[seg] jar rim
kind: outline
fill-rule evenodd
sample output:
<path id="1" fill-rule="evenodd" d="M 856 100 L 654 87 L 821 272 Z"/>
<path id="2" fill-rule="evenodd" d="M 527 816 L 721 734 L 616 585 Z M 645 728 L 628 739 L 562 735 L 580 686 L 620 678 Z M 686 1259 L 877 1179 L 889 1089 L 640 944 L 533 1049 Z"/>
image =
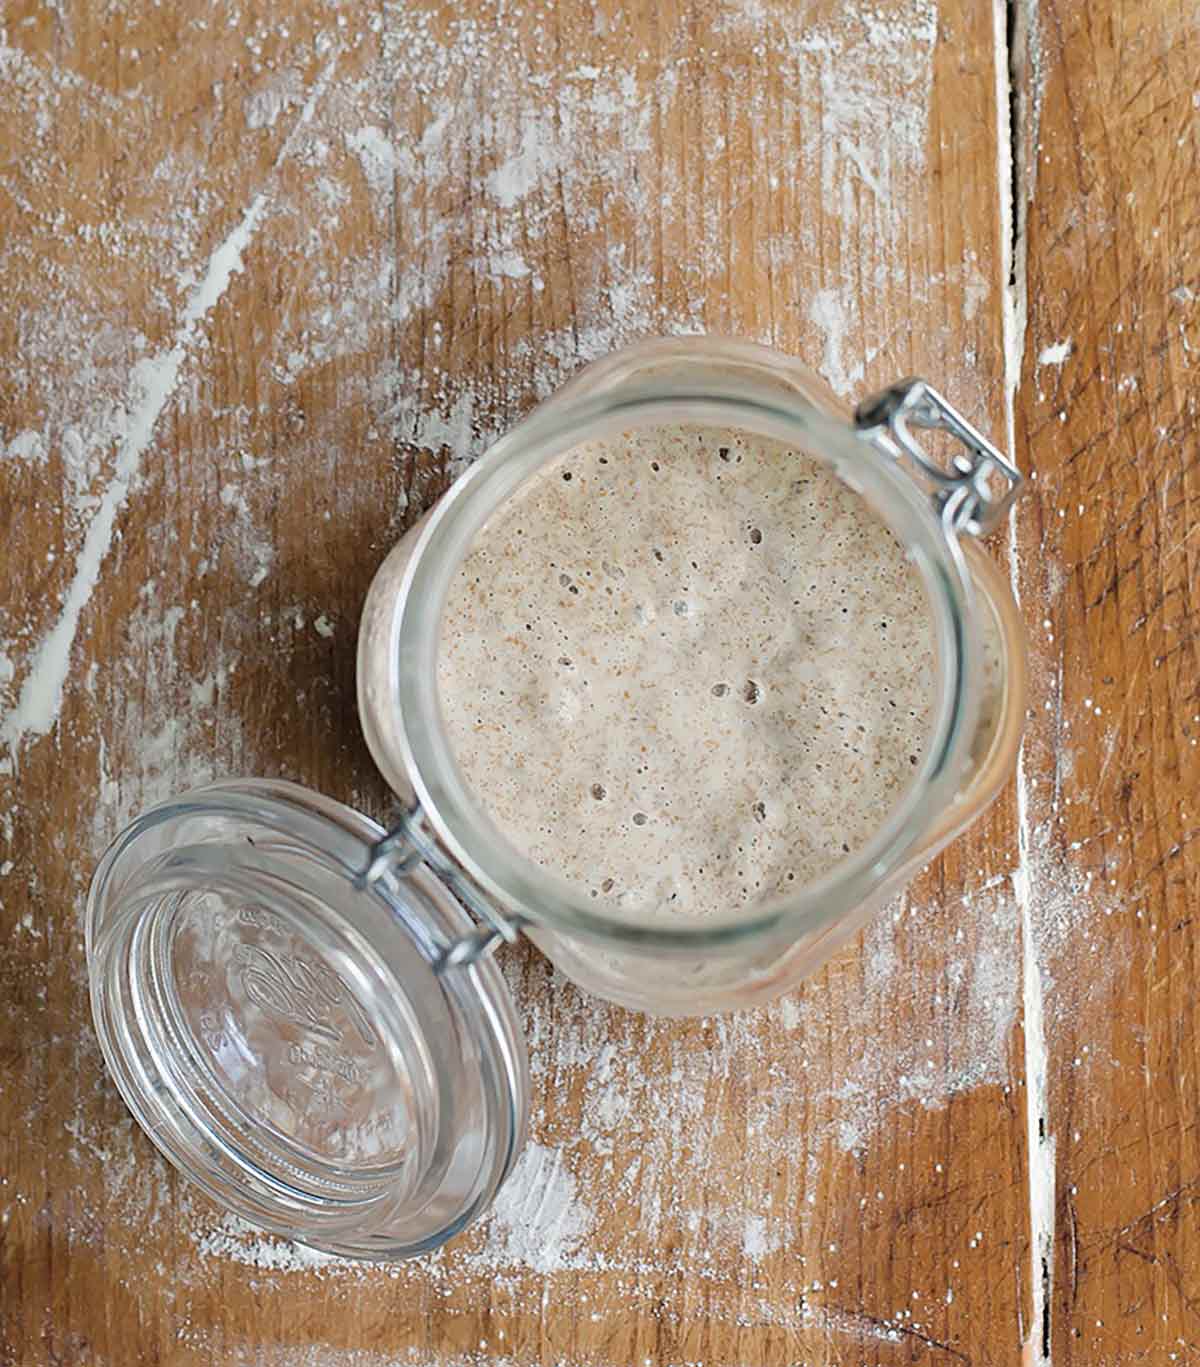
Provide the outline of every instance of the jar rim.
<path id="1" fill-rule="evenodd" d="M 867 899 L 910 855 L 928 824 L 928 812 L 948 807 L 958 789 L 978 707 L 979 640 L 972 618 L 971 580 L 957 540 L 944 526 L 930 497 L 871 438 L 822 408 L 809 390 L 738 381 L 737 385 L 656 378 L 649 384 L 622 384 L 619 392 L 590 393 L 577 377 L 495 443 L 448 491 L 418 533 L 392 608 L 386 697 L 400 754 L 379 753 L 383 743 L 367 732 L 379 767 L 400 791 L 409 784 L 430 827 L 454 859 L 490 896 L 544 929 L 633 948 L 730 951 L 760 937 L 794 938 L 824 928 Z M 584 892 L 540 868 L 514 848 L 486 818 L 458 766 L 441 712 L 437 679 L 440 624 L 450 583 L 479 530 L 502 500 L 571 448 L 616 427 L 680 420 L 681 407 L 696 424 L 740 426 L 796 443 L 864 497 L 905 548 L 926 590 L 940 659 L 930 737 L 915 774 L 872 838 L 821 877 L 768 904 L 686 924 L 650 925 L 628 914 L 593 910 Z M 761 370 L 791 359 L 754 344 L 690 337 L 639 344 L 597 362 L 605 368 L 635 352 L 710 366 L 733 362 Z"/>

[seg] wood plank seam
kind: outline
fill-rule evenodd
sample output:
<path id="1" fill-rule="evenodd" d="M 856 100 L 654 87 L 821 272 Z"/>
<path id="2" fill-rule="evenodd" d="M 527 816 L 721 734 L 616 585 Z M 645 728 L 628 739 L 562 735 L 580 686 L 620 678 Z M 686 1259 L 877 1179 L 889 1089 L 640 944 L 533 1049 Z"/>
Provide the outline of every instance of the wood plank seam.
<path id="1" fill-rule="evenodd" d="M 1026 1160 L 1028 1169 L 1030 1320 L 1024 1331 L 1023 1356 L 1026 1361 L 1051 1362 L 1054 1251 L 1056 1238 L 1055 1141 L 1048 1111 L 1048 1040 L 1044 1015 L 1045 992 L 1034 920 L 1034 873 L 1028 778 L 1022 745 L 1014 777 L 1018 847 L 1012 885 L 1022 932 L 1022 1026 L 1025 1080 Z M 1028 42 L 1037 25 L 1037 0 L 996 0 L 997 121 L 1003 243 L 1007 254 L 1003 299 L 1006 429 L 1010 454 L 1016 455 L 1016 397 L 1023 373 L 1027 318 L 1028 240 L 1026 187 L 1030 183 L 1029 84 Z M 1021 512 L 1019 503 L 1008 520 L 1007 550 L 1012 594 L 1022 604 L 1018 523 Z"/>

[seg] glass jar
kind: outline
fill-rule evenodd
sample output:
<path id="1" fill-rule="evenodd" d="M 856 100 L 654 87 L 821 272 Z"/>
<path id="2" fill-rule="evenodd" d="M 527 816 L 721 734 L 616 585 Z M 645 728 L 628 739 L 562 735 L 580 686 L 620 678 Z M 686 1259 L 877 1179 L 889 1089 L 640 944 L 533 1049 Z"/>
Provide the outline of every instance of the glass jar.
<path id="1" fill-rule="evenodd" d="M 763 347 L 725 339 L 689 337 L 636 344 L 590 365 L 498 442 L 396 546 L 379 570 L 366 600 L 359 638 L 358 686 L 361 723 L 374 760 L 425 836 L 485 899 L 498 934 L 522 929 L 564 973 L 592 993 L 633 1008 L 660 1014 L 692 1015 L 752 1005 L 779 995 L 816 970 L 892 894 L 991 803 L 1014 765 L 1025 706 L 1024 629 L 1007 583 L 976 541 L 1002 519 L 1022 480 L 1005 458 L 923 381 L 905 381 L 850 412 L 817 376 L 793 358 Z M 581 443 L 660 423 L 729 427 L 781 441 L 828 466 L 890 528 L 924 583 L 937 640 L 931 735 L 903 799 L 883 816 L 874 837 L 825 876 L 775 903 L 693 922 L 664 924 L 596 905 L 589 895 L 521 856 L 488 819 L 457 764 L 438 698 L 437 663 L 443 610 L 452 578 L 488 520 L 534 476 Z M 943 468 L 917 442 L 917 429 L 947 434 L 957 446 Z"/>
<path id="2" fill-rule="evenodd" d="M 1000 454 L 923 381 L 904 381 L 851 413 L 799 362 L 760 347 L 713 338 L 642 343 L 593 364 L 500 440 L 393 550 L 377 573 L 363 613 L 358 668 L 361 719 L 374 759 L 402 802 L 403 814 L 391 830 L 331 800 L 288 783 L 248 779 L 214 784 L 147 811 L 116 838 L 96 871 L 88 897 L 86 935 L 93 1013 L 105 1058 L 129 1107 L 163 1154 L 217 1201 L 257 1225 L 330 1251 L 366 1258 L 412 1257 L 446 1242 L 487 1208 L 521 1150 L 529 1104 L 528 1061 L 515 1008 L 489 949 L 523 932 L 583 988 L 628 1006 L 663 1014 L 698 1014 L 755 1004 L 785 991 L 824 962 L 887 897 L 989 804 L 1014 764 L 1024 711 L 1025 662 L 1021 621 L 1003 578 L 975 541 L 1002 517 L 1021 480 Z M 731 427 L 786 443 L 829 469 L 890 528 L 923 585 L 936 647 L 927 743 L 907 787 L 869 840 L 817 880 L 776 901 L 701 920 L 661 923 L 607 909 L 519 853 L 487 817 L 458 767 L 439 703 L 436 659 L 450 582 L 486 521 L 532 477 L 584 440 L 665 423 Z M 957 449 L 943 467 L 917 442 L 916 431 L 943 433 Z"/>

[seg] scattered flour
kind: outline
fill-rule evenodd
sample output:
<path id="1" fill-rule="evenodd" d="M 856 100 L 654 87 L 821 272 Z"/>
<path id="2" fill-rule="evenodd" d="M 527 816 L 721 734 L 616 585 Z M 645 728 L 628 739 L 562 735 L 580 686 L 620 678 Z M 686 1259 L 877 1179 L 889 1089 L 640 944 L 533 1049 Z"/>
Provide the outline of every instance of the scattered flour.
<path id="1" fill-rule="evenodd" d="M 841 291 L 835 288 L 826 288 L 815 293 L 809 307 L 809 318 L 820 330 L 824 338 L 824 347 L 820 365 L 820 372 L 839 396 L 848 397 L 855 392 L 863 378 L 864 366 L 862 362 L 854 362 L 849 369 L 843 355 L 849 341 L 848 336 L 846 305 Z"/>
<path id="2" fill-rule="evenodd" d="M 219 496 L 221 505 L 228 510 L 237 523 L 234 544 L 246 580 L 251 588 L 257 588 L 268 577 L 275 558 L 274 546 L 258 528 L 244 491 L 237 482 L 229 482 L 221 488 Z"/>
<path id="3" fill-rule="evenodd" d="M 1065 364 L 1073 349 L 1073 343 L 1070 338 L 1046 347 L 1038 355 L 1037 362 L 1039 366 L 1056 366 L 1060 367 Z"/>
<path id="4" fill-rule="evenodd" d="M 742 1251 L 746 1258 L 753 1262 L 757 1262 L 780 1248 L 783 1242 L 779 1233 L 771 1229 L 765 1216 L 747 1215 L 745 1219 L 741 1243 Z"/>
<path id="5" fill-rule="evenodd" d="M 48 447 L 44 434 L 33 430 L 28 430 L 20 433 L 9 442 L 6 448 L 0 449 L 0 458 L 30 463 L 45 464 L 48 454 Z"/>
<path id="6" fill-rule="evenodd" d="M 293 571 L 268 531 L 278 467 L 231 468 L 230 453 L 246 428 L 275 414 L 288 425 L 288 457 L 333 485 L 337 466 L 306 396 L 327 381 L 342 410 L 364 413 L 361 437 L 386 465 L 398 450 L 416 473 L 394 493 L 399 522 L 417 517 L 450 478 L 581 363 L 641 335 L 726 328 L 778 342 L 754 311 L 724 313 L 726 201 L 703 204 L 676 165 L 657 166 L 655 128 L 686 116 L 716 140 L 724 114 L 698 86 L 689 42 L 647 82 L 622 31 L 596 30 L 605 60 L 518 32 L 486 4 L 473 15 L 393 5 L 338 41 L 382 56 L 305 86 L 299 43 L 239 94 L 251 143 L 299 129 L 284 145 L 300 173 L 230 206 L 190 152 L 167 155 L 147 174 L 182 189 L 163 221 L 86 225 L 76 261 L 34 278 L 55 304 L 22 310 L 9 381 L 27 402 L 18 430 L 0 432 L 0 469 L 39 479 L 64 510 L 63 556 L 77 577 L 55 625 L 0 617 L 0 733 L 10 752 L 55 729 L 65 692 L 81 692 L 94 729 L 55 733 L 78 774 L 96 852 L 137 810 L 225 772 L 274 772 L 280 755 L 250 734 L 261 722 L 252 703 L 232 698 L 245 652 L 276 652 L 286 674 L 300 633 L 278 634 L 264 595 Z M 804 1326 L 816 1311 L 778 1309 L 803 1303 L 796 1255 L 813 1252 L 820 1213 L 810 1203 L 824 1175 L 848 1173 L 891 1133 L 898 1111 L 936 1111 L 959 1094 L 1006 1085 L 1020 990 L 1020 939 L 1007 878 L 947 906 L 917 892 L 876 919 L 853 955 L 771 1009 L 684 1026 L 637 1018 L 583 999 L 523 949 L 504 960 L 532 1045 L 536 1136 L 487 1220 L 452 1249 L 404 1267 L 375 1268 L 331 1258 L 259 1233 L 185 1194 L 114 1100 L 89 1031 L 70 1045 L 79 1085 L 97 1092 L 63 1138 L 81 1193 L 102 1193 L 106 1207 L 71 1236 L 99 1227 L 115 1267 L 157 1223 L 176 1220 L 197 1257 L 164 1277 L 209 1287 L 233 1264 L 260 1278 L 314 1277 L 353 1288 L 391 1277 L 442 1293 L 465 1280 L 536 1310 L 545 1281 L 565 1272 L 611 1272 L 630 1301 L 656 1295 L 661 1274 L 731 1282 L 742 1267 L 771 1266 L 771 1295 L 711 1299 L 711 1314 Z M 745 0 L 722 11 L 719 28 L 750 49 L 769 39 L 788 56 L 777 108 L 756 88 L 742 92 L 766 189 L 816 184 L 842 232 L 831 269 L 813 223 L 786 200 L 783 223 L 755 240 L 750 264 L 800 302 L 787 324 L 841 393 L 856 391 L 874 357 L 861 339 L 885 337 L 888 311 L 863 313 L 855 268 L 861 258 L 882 298 L 906 264 L 893 253 L 912 203 L 924 204 L 935 5 L 911 0 L 888 11 L 855 3 L 814 20 L 809 7 Z M 181 498 L 218 501 L 229 550 L 249 590 L 216 637 L 202 632 L 210 548 L 179 577 L 146 583 L 100 669 L 72 675 L 70 653 L 119 541 L 125 506 L 139 506 L 159 422 L 202 410 L 228 445 L 206 453 L 217 483 L 185 470 Z M 1091 927 L 1110 907 L 1051 821 L 1033 832 L 1029 874 L 1047 964 L 1048 1012 L 1066 1014 L 1104 989 L 1110 971 Z M 265 341 L 261 409 L 221 412 L 196 375 L 209 361 L 208 313 L 257 268 L 249 248 L 278 233 L 302 282 Z M 1 105 L 47 137 L 64 100 L 86 100 L 98 117 L 125 117 L 120 100 L 0 41 Z M 145 315 L 119 325 L 93 282 L 89 251 L 151 266 Z M 474 312 L 495 326 L 490 364 L 439 331 L 436 316 L 469 267 Z M 332 248 L 364 193 L 421 267 L 397 276 L 392 233 L 356 237 L 345 260 Z M 908 999 L 932 1004 L 944 1037 L 895 1039 L 883 1027 Z M 26 211 L 50 217 L 71 172 L 46 160 Z M 987 263 L 964 266 L 949 288 L 968 319 L 986 297 Z M 353 609 L 348 597 L 301 605 L 317 636 L 330 640 Z M 688 259 L 660 265 L 643 246 L 661 218 L 668 236 L 688 224 Z M 344 525 L 364 526 L 380 495 L 341 490 L 332 515 Z M 54 951 L 71 955 L 77 1021 L 85 1016 L 80 945 L 55 932 Z M 572 231 L 571 277 L 542 247 L 566 217 Z M 563 1133 L 551 1098 L 579 1091 L 582 1123 Z M 828 1321 L 832 1330 L 897 1342 L 899 1330 Z M 1065 969 L 1082 952 L 1092 971 L 1081 987 Z M 569 287 L 576 318 L 544 310 Z M 81 893 L 88 862 L 65 850 Z M 819 137 L 795 138 L 818 106 Z M 771 1184 L 779 1167 L 792 1174 L 785 1198 Z M 288 1360 L 325 1367 L 317 1347 Z M 19 821 L 29 842 L 41 831 L 27 813 Z M 193 554 L 164 539 L 164 558 Z M 464 204 L 464 184 L 485 190 Z M 550 82 L 559 63 L 575 75 Z"/>
<path id="7" fill-rule="evenodd" d="M 266 1235 L 232 1214 L 224 1214 L 197 1238 L 196 1243 L 200 1256 L 222 1258 L 263 1271 L 321 1271 L 332 1266 L 342 1265 L 351 1267 L 355 1265 L 303 1245 Z"/>
<path id="8" fill-rule="evenodd" d="M 522 1267 L 547 1275 L 577 1262 L 595 1222 L 591 1209 L 580 1196 L 576 1179 L 566 1165 L 565 1152 L 530 1141 L 497 1197 L 487 1222 L 487 1237 L 480 1252 L 468 1259 L 468 1263 L 486 1270 L 498 1267 Z"/>
<path id="9" fill-rule="evenodd" d="M 27 740 L 48 734 L 56 725 L 66 689 L 75 638 L 114 540 L 117 518 L 139 473 L 141 462 L 152 442 L 158 421 L 176 389 L 185 362 L 200 344 L 199 325 L 224 294 L 233 275 L 243 269 L 242 254 L 253 239 L 269 205 L 266 191 L 257 194 L 230 232 L 219 243 L 205 264 L 198 282 L 189 290 L 169 347 L 133 364 L 123 419 L 100 426 L 107 442 L 116 443 L 112 473 L 86 523 L 86 530 L 58 616 L 29 656 L 17 703 L 0 721 L 0 742 L 16 752 Z M 287 158 L 293 139 L 310 119 L 318 97 L 332 72 L 327 69 L 312 91 L 292 133 L 278 155 L 276 169 Z"/>
<path id="10" fill-rule="evenodd" d="M 346 146 L 358 157 L 371 190 L 388 205 L 392 200 L 395 175 L 401 164 L 400 156 L 386 134 L 378 127 L 367 125 L 346 136 Z"/>
<path id="11" fill-rule="evenodd" d="M 243 105 L 247 130 L 272 129 L 281 115 L 295 107 L 303 105 L 305 97 L 303 76 L 292 68 L 270 76 L 245 98 Z"/>

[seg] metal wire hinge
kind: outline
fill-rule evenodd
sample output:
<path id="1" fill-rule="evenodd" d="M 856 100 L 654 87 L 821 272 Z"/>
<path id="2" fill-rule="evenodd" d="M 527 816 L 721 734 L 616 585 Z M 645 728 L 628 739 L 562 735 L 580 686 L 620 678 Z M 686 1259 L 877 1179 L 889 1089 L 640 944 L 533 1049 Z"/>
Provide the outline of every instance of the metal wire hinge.
<path id="1" fill-rule="evenodd" d="M 981 536 L 995 529 L 1004 518 L 1024 484 L 1024 477 L 1000 451 L 925 380 L 912 378 L 901 381 L 859 403 L 855 413 L 856 427 L 870 434 L 894 458 L 906 457 L 931 484 L 939 513 L 948 530 Z M 954 456 L 948 468 L 931 458 L 913 435 L 912 429 L 943 431 L 957 438 L 967 450 Z"/>
<path id="2" fill-rule="evenodd" d="M 370 847 L 367 865 L 355 879 L 356 886 L 365 890 L 387 875 L 403 878 L 421 864 L 426 864 L 442 883 L 478 923 L 478 928 L 444 945 L 434 961 L 434 971 L 439 974 L 451 968 L 467 967 L 477 962 L 502 941 L 510 943 L 516 940 L 524 923 L 521 917 L 502 915 L 475 887 L 451 861 L 423 825 L 421 807 L 404 812 L 388 833 Z"/>

